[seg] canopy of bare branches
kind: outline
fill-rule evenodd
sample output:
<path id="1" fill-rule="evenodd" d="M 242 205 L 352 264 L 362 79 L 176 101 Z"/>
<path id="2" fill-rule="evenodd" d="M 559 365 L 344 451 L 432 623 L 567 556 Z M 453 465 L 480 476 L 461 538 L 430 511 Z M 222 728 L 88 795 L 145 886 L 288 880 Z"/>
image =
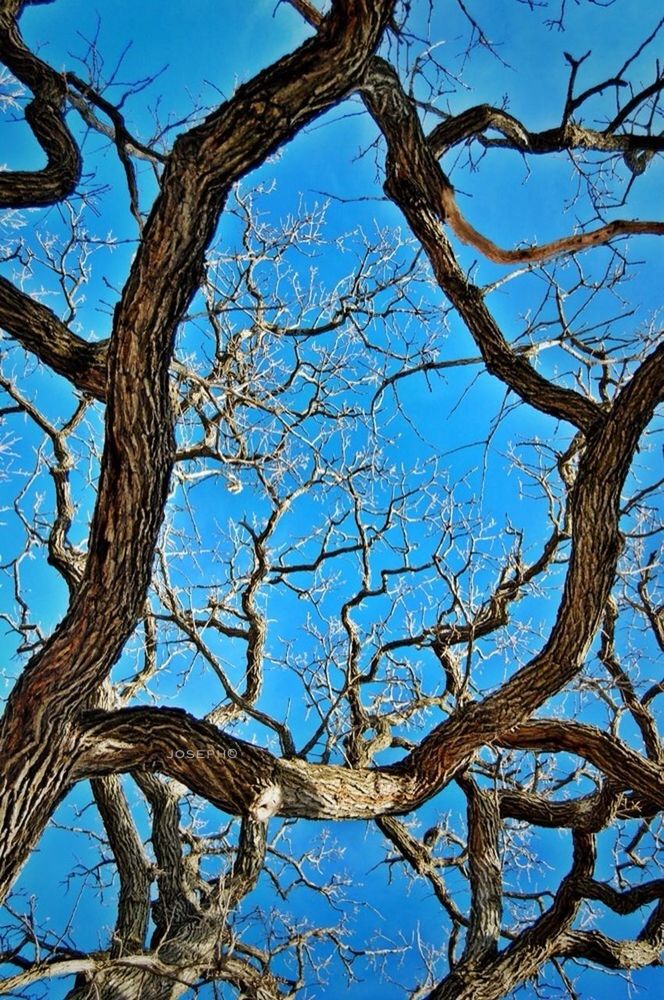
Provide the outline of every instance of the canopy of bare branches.
<path id="1" fill-rule="evenodd" d="M 4 710 L 0 726 L 1 993 L 87 1000 L 163 1000 L 179 997 L 396 997 L 483 1000 L 519 995 L 589 997 L 585 970 L 602 970 L 622 997 L 630 976 L 651 975 L 664 950 L 664 881 L 661 877 L 664 756 L 657 723 L 664 683 L 655 665 L 664 648 L 655 449 L 664 365 L 655 296 L 664 216 L 655 194 L 664 146 L 660 23 L 651 11 L 625 49 L 600 52 L 603 31 L 630 2 L 503 2 L 506 30 L 531 35 L 542 67 L 553 61 L 560 90 L 534 103 L 532 73 L 495 33 L 501 18 L 465 1 L 290 0 L 233 18 L 260 19 L 267 46 L 254 76 L 238 60 L 231 94 L 214 85 L 185 111 L 145 56 L 146 78 L 128 82 L 116 42 L 142 45 L 109 4 L 92 39 L 74 25 L 77 0 L 0 0 L 2 148 L 0 179 L 0 479 Z M 95 856 L 70 875 L 108 905 L 91 948 L 29 904 L 31 859 L 53 823 Z M 342 844 L 366 842 L 367 886 L 353 894 L 343 880 Z M 392 933 L 380 943 L 356 907 L 376 905 L 379 882 Z M 59 19 L 71 27 L 64 63 L 43 44 Z M 227 62 L 235 46 L 216 21 L 237 5 L 210 11 Z M 503 98 L 491 82 L 504 72 L 515 92 Z M 404 914 L 422 898 L 422 925 Z"/>

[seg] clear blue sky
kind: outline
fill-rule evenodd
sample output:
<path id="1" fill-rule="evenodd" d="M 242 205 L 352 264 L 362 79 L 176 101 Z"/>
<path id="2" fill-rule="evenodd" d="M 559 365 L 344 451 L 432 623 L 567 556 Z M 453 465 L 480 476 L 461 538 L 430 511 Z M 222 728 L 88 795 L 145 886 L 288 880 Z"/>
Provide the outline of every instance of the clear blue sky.
<path id="1" fill-rule="evenodd" d="M 130 130 L 147 138 L 156 113 L 162 122 L 184 118 L 198 103 L 208 106 L 232 94 L 233 88 L 302 40 L 309 31 L 293 10 L 272 0 L 257 0 L 252 5 L 194 0 L 186 6 L 172 2 L 116 0 L 113 4 L 62 0 L 25 11 L 24 35 L 53 66 L 78 70 L 88 41 L 96 36 L 107 74 L 123 53 L 117 87 L 107 91 L 110 100 L 122 94 L 124 85 L 163 69 L 154 84 L 128 99 L 124 108 Z M 468 25 L 454 3 L 436 4 L 430 34 L 442 44 L 437 57 L 464 81 L 449 98 L 450 111 L 485 102 L 503 105 L 534 129 L 557 123 L 568 78 L 563 49 L 578 55 L 594 50 L 578 78 L 582 87 L 614 70 L 654 25 L 655 13 L 636 0 L 604 9 L 585 1 L 568 5 L 566 34 L 547 27 L 545 10 L 528 11 L 525 4 L 504 0 L 497 4 L 475 2 L 472 8 L 508 66 L 480 48 L 465 67 L 463 52 Z M 390 461 L 407 469 L 438 460 L 440 471 L 486 527 L 487 550 L 511 520 L 523 525 L 529 545 L 539 543 L 540 503 L 523 496 L 518 474 L 507 474 L 505 456 L 517 438 L 553 435 L 554 422 L 523 407 L 500 425 L 485 469 L 483 446 L 504 395 L 501 385 L 485 376 L 472 381 L 464 369 L 431 388 L 421 375 L 403 382 L 399 392 L 404 414 L 393 417 Z M 261 203 L 275 221 L 334 195 L 327 215 L 330 242 L 358 226 L 373 234 L 377 227 L 406 227 L 396 210 L 380 198 L 381 153 L 371 151 L 376 129 L 357 103 L 350 102 L 321 119 L 244 183 L 276 186 Z M 413 987 L 422 975 L 422 961 L 414 942 L 421 937 L 427 947 L 440 948 L 440 910 L 426 881 L 407 881 L 383 864 L 383 838 L 371 824 L 343 823 L 330 830 L 340 857 L 329 863 L 347 878 L 357 946 L 408 945 L 402 956 L 387 965 L 388 975 Z M 551 239 L 567 231 L 562 209 L 574 186 L 568 157 L 526 162 L 497 149 L 477 173 L 446 162 L 470 221 L 503 245 Z M 97 863 L 96 846 L 59 828 L 68 825 L 98 828 L 87 787 L 79 787 L 63 805 L 21 880 L 14 908 L 25 908 L 34 893 L 39 915 L 59 934 L 69 920 L 66 939 L 88 949 L 103 946 L 114 911 L 100 908 L 91 879 L 62 883 L 73 867 Z M 79 332 L 94 340 L 108 335 L 113 307 L 133 253 L 136 226 L 127 212 L 122 173 L 97 134 L 87 134 L 83 148 L 86 170 L 95 169 L 95 184 L 108 188 L 84 223 L 101 237 L 112 231 L 118 245 L 98 250 L 77 318 Z M 55 625 L 65 607 L 65 592 L 38 550 L 23 567 L 36 615 L 46 633 Z M 490 306 L 510 337 L 517 332 L 537 290 L 534 280 L 508 283 L 491 296 Z M 661 256 L 635 273 L 628 295 L 637 312 L 629 324 L 644 323 L 657 305 L 664 278 Z M 183 689 L 163 684 L 160 694 L 195 712 L 207 711 L 219 696 L 198 664 Z M 24 125 L 2 122 L 0 160 L 10 167 L 37 165 L 40 155 Z M 13 477 L 0 488 L 0 507 L 10 501 L 22 470 L 30 470 L 39 438 L 27 424 L 13 425 Z M 570 862 L 570 837 L 556 834 L 537 835 L 549 873 L 542 876 L 553 887 Z M 447 813 L 462 827 L 461 796 L 451 787 L 418 812 L 414 822 L 420 833 Z M 36 374 L 31 387 L 49 414 L 71 413 L 72 401 L 57 379 Z M 206 533 L 213 534 L 220 512 L 218 480 L 210 480 L 194 491 L 193 505 Z M 578 980 L 582 997 L 628 997 L 628 987 L 620 980 L 587 971 Z M 330 923 L 330 909 L 303 889 L 296 889 L 285 906 L 292 917 Z M 629 216 L 651 216 L 662 167 L 649 171 L 635 187 Z M 359 963 L 362 979 L 342 994 L 360 1000 L 403 997 L 397 985 L 372 986 L 371 964 Z M 283 674 L 275 684 L 268 675 L 262 708 L 278 712 L 298 691 Z M 23 543 L 23 532 L 11 510 L 4 510 L 1 558 L 6 562 Z M 476 353 L 468 337 L 453 317 L 443 356 L 454 359 Z M 271 603 L 269 614 L 302 628 L 306 613 L 296 598 Z M 541 601 L 524 602 L 521 618 L 543 628 L 556 608 Z M 253 497 L 247 489 L 238 497 L 223 493 L 223 517 L 244 517 Z M 347 262 L 331 253 L 316 262 L 321 280 L 332 285 Z M 268 910 L 276 903 L 267 877 L 244 905 Z M 312 721 L 295 699 L 290 706 L 290 721 L 304 742 Z M 324 829 L 300 823 L 291 833 L 293 845 L 306 845 Z M 633 977 L 645 997 L 657 996 L 656 975 L 648 970 Z M 65 309 L 54 280 L 43 279 L 46 301 L 61 314 Z M 310 997 L 336 997 L 339 968 L 332 963 L 328 987 L 312 990 Z M 0 634 L 10 672 L 20 666 L 11 635 Z M 92 492 L 86 491 L 74 536 L 83 541 Z M 42 230 L 57 233 L 64 229 L 57 210 L 43 213 Z M 149 169 L 139 164 L 144 206 L 153 192 Z M 327 514 L 304 502 L 296 514 L 301 523 Z M 475 277 L 482 284 L 505 271 L 483 263 Z M 12 580 L 1 579 L 0 608 L 12 603 Z M 43 471 L 31 491 L 43 491 L 50 510 L 49 479 Z M 428 4 L 414 5 L 414 28 L 424 31 L 423 14 Z M 208 807 L 201 815 L 213 830 L 221 817 Z M 451 879 L 459 906 L 466 902 L 464 885 Z M 237 239 L 232 224 L 222 224 L 221 239 Z M 65 994 L 65 985 L 52 984 L 47 995 L 57 998 Z M 648 240 L 636 246 L 635 257 L 648 257 Z M 475 253 L 463 249 L 459 257 L 470 267 Z M 402 892 L 389 889 L 389 876 L 402 883 Z M 596 267 L 601 270 L 608 256 L 599 249 Z M 427 303 L 439 307 L 435 294 L 426 290 Z M 212 570 L 202 556 L 200 578 Z M 194 327 L 184 334 L 196 342 Z M 526 986 L 520 996 L 535 997 Z M 301 262 L 303 276 L 312 262 Z"/>

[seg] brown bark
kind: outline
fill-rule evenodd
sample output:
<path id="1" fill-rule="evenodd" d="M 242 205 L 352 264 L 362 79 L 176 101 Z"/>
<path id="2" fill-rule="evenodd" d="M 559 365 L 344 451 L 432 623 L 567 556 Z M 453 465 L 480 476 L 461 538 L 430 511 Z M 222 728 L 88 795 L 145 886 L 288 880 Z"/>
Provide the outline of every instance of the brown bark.
<path id="1" fill-rule="evenodd" d="M 102 401 L 106 400 L 107 364 L 108 342 L 90 343 L 70 331 L 66 325 L 47 307 L 20 290 L 0 275 L 0 327 L 27 350 L 34 354 L 41 362 L 66 379 L 80 391 Z"/>
<path id="2" fill-rule="evenodd" d="M 560 886 L 552 907 L 503 951 L 490 961 L 481 963 L 473 968 L 462 963 L 428 995 L 427 1000 L 498 1000 L 506 995 L 525 979 L 533 976 L 545 961 L 555 955 L 559 943 L 566 931 L 570 929 L 578 911 L 581 899 L 578 889 L 579 880 L 591 876 L 595 859 L 592 835 L 578 833 L 574 834 L 574 858 L 571 870 Z"/>
<path id="3" fill-rule="evenodd" d="M 586 430 L 593 426 L 601 412 L 596 403 L 574 391 L 555 385 L 534 369 L 528 360 L 512 351 L 486 305 L 481 291 L 468 280 L 457 262 L 444 230 L 450 203 L 451 187 L 426 139 L 413 104 L 405 94 L 395 71 L 383 60 L 374 58 L 366 77 L 363 92 L 368 108 L 386 139 L 388 148 L 385 191 L 400 209 L 429 257 L 436 277 L 444 293 L 456 308 L 476 342 L 488 371 L 500 379 L 520 397 L 540 411 Z"/>
<path id="4" fill-rule="evenodd" d="M 578 148 L 589 148 L 604 152 L 661 151 L 664 147 L 664 137 L 656 135 L 625 133 L 616 133 L 615 127 L 601 131 L 583 126 L 573 121 L 566 121 L 556 127 L 536 132 L 528 129 L 516 118 L 504 110 L 487 104 L 470 107 L 436 126 L 427 136 L 428 141 L 437 156 L 442 155 L 459 144 L 476 137 L 485 145 L 499 146 L 529 154 L 541 155 Z M 488 130 L 494 130 L 503 134 L 504 140 L 486 139 L 483 134 Z M 661 89 L 663 84 L 660 80 L 657 86 Z"/>
<path id="5" fill-rule="evenodd" d="M 456 929 L 467 928 L 462 956 L 431 995 L 431 1000 L 488 1000 L 504 996 L 555 958 L 579 958 L 613 968 L 635 968 L 657 961 L 664 939 L 661 879 L 621 893 L 594 878 L 594 833 L 616 817 L 647 818 L 664 804 L 661 752 L 646 698 L 640 700 L 612 654 L 610 594 L 621 549 L 621 494 L 634 454 L 664 389 L 664 347 L 645 357 L 612 401 L 601 402 L 545 377 L 510 344 L 456 258 L 445 227 L 496 262 L 537 261 L 595 246 L 627 233 L 664 233 L 663 223 L 617 222 L 540 247 L 504 251 L 470 226 L 458 209 L 453 188 L 436 160 L 446 149 L 492 127 L 511 148 L 538 153 L 587 145 L 602 151 L 660 150 L 660 138 L 615 134 L 628 113 L 623 110 L 601 134 L 575 125 L 568 112 L 561 128 L 532 134 L 510 115 L 485 105 L 465 113 L 424 135 L 416 109 L 391 65 L 372 54 L 391 15 L 390 1 L 337 0 L 325 19 L 305 0 L 290 0 L 318 29 L 315 37 L 238 89 L 234 97 L 177 139 L 114 318 L 111 342 L 93 345 L 76 336 L 48 309 L 0 277 L 0 324 L 17 341 L 84 393 L 107 403 L 105 443 L 86 568 L 69 572 L 72 600 L 65 619 L 26 669 L 11 694 L 0 729 L 0 893 L 6 893 L 55 807 L 73 783 L 89 777 L 120 877 L 118 924 L 110 955 L 48 963 L 3 983 L 6 990 L 58 974 L 79 976 L 70 997 L 176 998 L 207 976 L 232 983 L 242 994 L 272 1000 L 281 994 L 277 979 L 230 949 L 226 913 L 254 887 L 264 862 L 267 820 L 274 815 L 315 819 L 372 818 L 417 873 L 427 878 Z M 356 728 L 350 767 L 308 763 L 283 739 L 283 759 L 177 709 L 99 707 L 101 688 L 143 610 L 174 461 L 172 395 L 169 381 L 174 333 L 201 281 L 204 257 L 231 187 L 315 117 L 357 88 L 387 141 L 386 190 L 428 255 L 439 289 L 465 321 L 487 369 L 527 404 L 578 429 L 579 461 L 562 530 L 557 525 L 539 561 L 500 583 L 467 623 L 439 625 L 380 648 L 369 669 L 377 671 L 380 654 L 429 642 L 447 671 L 447 692 L 459 707 L 395 765 L 366 767 L 362 725 L 371 726 L 359 695 L 360 638 L 349 613 L 369 591 L 345 603 L 342 615 L 353 662 L 346 694 Z M 0 205 L 45 205 L 68 196 L 80 176 L 80 156 L 64 121 L 63 80 L 25 48 L 15 23 L 22 5 L 18 0 L 0 0 L 0 56 L 35 96 L 25 116 L 49 159 L 44 170 L 0 176 Z M 556 620 L 542 649 L 490 696 L 474 702 L 449 649 L 490 635 L 507 624 L 509 604 L 551 558 L 571 530 L 571 554 Z M 549 910 L 500 951 L 502 908 L 501 823 L 508 819 L 574 830 L 574 861 Z M 556 802 L 536 791 L 484 788 L 463 771 L 483 746 L 577 754 L 607 777 L 597 794 Z M 640 728 L 648 758 L 593 727 L 532 717 L 540 707 L 577 676 L 604 621 L 603 660 Z M 432 852 L 396 819 L 431 798 L 456 776 L 468 800 L 468 876 L 472 905 L 467 919 L 447 893 Z M 179 792 L 155 775 L 172 777 L 226 812 L 243 817 L 234 868 L 214 886 L 192 879 L 180 838 Z M 255 566 L 240 602 L 246 628 L 234 631 L 247 641 L 245 693 L 232 697 L 234 708 L 249 709 L 260 695 L 267 620 L 255 598 L 268 572 L 299 573 L 301 565 L 271 568 L 266 543 L 272 524 L 260 535 L 252 531 Z M 573 927 L 582 899 L 598 900 L 620 914 L 660 900 L 636 941 L 621 942 Z M 131 771 L 151 806 L 155 868 L 149 863 L 116 775 Z M 129 133 L 108 105 L 137 217 Z M 153 879 L 158 890 L 153 941 L 146 942 Z M 59 527 L 58 560 L 66 562 L 67 516 Z M 193 618 L 178 623 L 194 644 L 200 642 Z M 644 598 L 655 626 L 661 616 Z"/>
<path id="6" fill-rule="evenodd" d="M 593 764 L 602 772 L 620 785 L 628 774 L 630 786 L 643 800 L 664 803 L 664 771 L 658 763 L 646 759 L 613 735 L 609 735 L 592 726 L 546 719 L 537 720 L 513 727 L 510 731 L 497 737 L 497 742 L 503 746 L 554 752 L 568 752 L 576 754 Z"/>
<path id="7" fill-rule="evenodd" d="M 0 173 L 0 207 L 18 208 L 52 204 L 65 198 L 74 190 L 80 176 L 81 160 L 78 148 L 64 120 L 65 83 L 62 77 L 26 47 L 15 22 L 23 5 L 22 0 L 2 0 L 0 7 L 0 59 L 11 71 L 18 80 L 31 90 L 34 96 L 24 111 L 26 120 L 47 157 L 47 165 L 40 171 L 12 171 Z"/>
<path id="8" fill-rule="evenodd" d="M 117 867 L 120 883 L 118 913 L 111 956 L 130 953 L 143 947 L 150 914 L 151 867 L 135 828 L 131 813 L 119 780 L 115 775 L 93 780 L 92 785 L 94 799 L 104 825 Z"/>
<path id="9" fill-rule="evenodd" d="M 241 87 L 233 98 L 199 125 L 178 138 L 163 175 L 160 190 L 115 314 L 109 361 L 109 384 L 105 440 L 98 495 L 90 536 L 89 555 L 82 583 L 60 627 L 24 671 L 8 702 L 0 735 L 3 754 L 2 774 L 0 894 L 5 895 L 47 819 L 71 783 L 77 715 L 104 679 L 133 629 L 144 600 L 173 462 L 174 450 L 168 374 L 175 329 L 200 281 L 204 251 L 211 239 L 229 187 L 328 106 L 341 99 L 359 79 L 389 17 L 391 3 L 370 4 L 359 0 L 338 0 L 316 36 Z M 5 48 L 14 46 L 15 25 L 4 20 Z"/>

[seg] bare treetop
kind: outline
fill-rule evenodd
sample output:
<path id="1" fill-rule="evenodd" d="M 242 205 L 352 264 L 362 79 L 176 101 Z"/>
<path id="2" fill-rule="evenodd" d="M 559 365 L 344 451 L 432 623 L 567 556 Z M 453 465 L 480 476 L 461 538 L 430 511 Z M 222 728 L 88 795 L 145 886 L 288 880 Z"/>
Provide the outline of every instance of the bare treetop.
<path id="1" fill-rule="evenodd" d="M 453 1000 L 526 996 L 590 998 L 598 969 L 619 997 L 661 963 L 664 941 L 664 881 L 660 876 L 664 762 L 658 723 L 664 626 L 659 561 L 661 471 L 654 456 L 664 369 L 657 315 L 658 244 L 664 225 L 654 188 L 662 172 L 660 20 L 617 28 L 630 3 L 508 3 L 486 13 L 470 3 L 287 0 L 249 14 L 223 3 L 204 22 L 226 20 L 213 61 L 180 18 L 193 89 L 167 63 L 171 10 L 134 36 L 116 10 L 68 24 L 75 0 L 0 0 L 0 104 L 6 141 L 0 175 L 0 425 L 2 525 L 0 615 L 6 631 L 0 766 L 0 878 L 4 907 L 0 993 L 29 997 L 110 998 L 378 996 Z M 54 885 L 33 902 L 35 851 L 62 863 L 49 845 L 52 830 L 67 836 L 66 886 L 109 907 L 90 935 L 75 913 L 48 921 Z M 372 923 L 384 909 L 383 937 Z"/>

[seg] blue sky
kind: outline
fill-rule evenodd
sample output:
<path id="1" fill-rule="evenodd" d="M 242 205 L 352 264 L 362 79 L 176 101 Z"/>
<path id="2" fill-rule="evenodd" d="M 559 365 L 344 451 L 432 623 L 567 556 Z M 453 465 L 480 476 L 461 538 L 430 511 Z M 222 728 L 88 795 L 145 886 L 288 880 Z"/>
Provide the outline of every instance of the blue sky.
<path id="1" fill-rule="evenodd" d="M 231 95 L 234 87 L 301 41 L 309 31 L 290 7 L 256 0 L 248 16 L 237 3 L 191 0 L 185 13 L 177 2 L 116 2 L 111 5 L 60 0 L 27 10 L 22 23 L 25 36 L 54 67 L 78 70 L 90 39 L 97 37 L 106 75 L 123 58 L 108 98 L 119 98 L 127 84 L 163 69 L 154 84 L 127 99 L 124 109 L 130 129 L 148 138 L 156 113 L 162 125 Z M 393 468 L 436 467 L 437 489 L 449 484 L 483 527 L 486 565 L 477 569 L 477 585 L 486 585 L 493 575 L 507 523 L 521 523 L 531 552 L 541 541 L 542 500 L 528 497 L 522 478 L 506 457 L 514 445 L 524 457 L 529 449 L 518 440 L 560 434 L 553 420 L 521 407 L 503 421 L 494 434 L 486 466 L 484 445 L 504 396 L 503 387 L 485 375 L 471 381 L 466 369 L 432 385 L 417 375 L 399 385 L 400 415 L 389 397 L 381 411 L 390 443 L 386 453 Z M 437 55 L 464 82 L 439 105 L 453 112 L 484 101 L 500 104 L 509 95 L 508 109 L 534 129 L 553 125 L 559 117 L 566 86 L 565 49 L 578 56 L 593 48 L 578 77 L 581 88 L 611 72 L 631 53 L 647 29 L 643 3 L 634 1 L 603 9 L 587 2 L 568 5 L 566 34 L 545 25 L 547 13 L 512 1 L 472 8 L 509 67 L 480 47 L 466 67 L 463 54 L 468 25 L 454 3 L 435 5 L 431 37 L 444 42 Z M 382 152 L 374 153 L 375 127 L 354 100 L 326 115 L 243 183 L 243 191 L 257 183 L 275 189 L 258 202 L 275 222 L 332 196 L 326 215 L 327 253 L 291 264 L 302 278 L 313 265 L 321 282 L 332 287 L 350 259 L 334 253 L 335 239 L 361 228 L 370 240 L 388 226 L 407 236 L 401 215 L 381 197 Z M 426 882 L 406 880 L 398 867 L 383 864 L 383 838 L 371 824 L 343 823 L 330 830 L 338 851 L 326 870 L 341 872 L 355 904 L 353 944 L 404 947 L 403 953 L 388 963 L 387 975 L 414 987 L 424 973 L 417 938 L 435 950 L 446 947 L 439 908 Z M 474 224 L 503 245 L 555 238 L 567 229 L 562 210 L 573 189 L 572 168 L 566 155 L 528 160 L 494 149 L 475 173 L 460 159 L 444 163 L 459 191 L 460 205 Z M 77 788 L 66 801 L 22 877 L 15 905 L 20 910 L 36 893 L 38 913 L 59 934 L 70 919 L 72 940 L 91 949 L 103 944 L 114 915 L 112 908 L 101 910 L 92 879 L 79 878 L 63 886 L 68 872 L 97 863 L 96 846 L 59 828 L 57 824 L 99 828 L 85 787 Z M 99 135 L 89 134 L 84 141 L 85 170 L 94 169 L 100 196 L 80 222 L 88 233 L 113 234 L 115 245 L 96 248 L 74 328 L 92 340 L 109 335 L 112 310 L 135 248 L 135 225 L 127 212 L 122 172 Z M 249 486 L 235 497 L 211 477 L 191 492 L 191 504 L 206 540 L 191 578 L 201 588 L 223 577 L 224 547 L 216 558 L 209 538 L 228 520 L 262 515 L 264 508 Z M 303 743 L 315 726 L 299 689 L 277 663 L 284 649 L 281 625 L 269 652 L 272 662 L 260 708 L 288 715 Z M 46 633 L 57 623 L 67 601 L 64 590 L 37 547 L 22 567 L 36 616 Z M 628 291 L 634 314 L 623 321 L 628 328 L 646 322 L 657 306 L 664 277 L 661 258 L 646 239 L 634 244 L 636 257 L 648 261 L 635 271 Z M 518 335 L 541 289 L 541 277 L 529 276 L 502 286 L 489 298 L 490 306 L 509 337 Z M 184 687 L 165 676 L 156 694 L 199 713 L 210 709 L 220 695 L 199 662 L 194 662 Z M 26 422 L 16 422 L 10 482 L 0 485 L 0 506 L 7 503 L 33 463 L 40 438 Z M 39 153 L 23 124 L 2 122 L 0 161 L 11 167 L 39 164 Z M 544 863 L 538 877 L 552 887 L 570 863 L 570 837 L 566 834 L 535 833 Z M 58 379 L 38 372 L 31 375 L 30 390 L 53 418 L 73 412 L 73 398 Z M 449 813 L 453 827 L 464 830 L 461 795 L 450 787 L 416 814 L 419 833 Z M 268 616 L 289 623 L 303 654 L 307 655 L 306 610 L 294 596 L 268 597 Z M 532 598 L 522 601 L 523 649 L 532 648 L 555 611 L 555 602 Z M 295 889 L 282 909 L 294 919 L 329 922 L 331 909 L 302 888 Z M 628 216 L 651 216 L 663 175 L 654 165 L 635 186 Z M 404 996 L 397 984 L 374 987 L 370 962 L 359 963 L 361 978 L 346 994 L 361 1000 Z M 454 316 L 437 342 L 445 358 L 469 357 L 476 350 Z M 581 996 L 628 997 L 627 985 L 589 971 L 579 976 Z M 283 528 L 283 545 L 302 524 L 320 525 L 330 514 L 324 503 L 301 502 Z M 24 534 L 9 508 L 2 513 L 1 561 L 6 562 L 23 544 Z M 41 269 L 30 287 L 61 314 L 65 305 L 53 277 Z M 488 686 L 499 682 L 510 663 L 504 650 L 487 661 L 482 677 Z M 268 877 L 244 904 L 243 912 L 276 905 Z M 94 492 L 81 484 L 81 509 L 72 537 L 83 542 Z M 39 215 L 42 233 L 63 234 L 68 222 L 55 208 Z M 299 824 L 290 833 L 296 847 L 326 833 L 320 824 Z M 45 510 L 50 510 L 49 479 L 43 469 L 26 498 L 26 508 L 43 492 Z M 237 225 L 228 218 L 220 225 L 220 253 L 228 252 L 239 239 Z M 357 564 L 349 558 L 334 598 L 357 587 Z M 310 991 L 311 998 L 336 996 L 338 965 L 330 964 L 328 985 Z M 633 977 L 643 996 L 656 996 L 655 973 L 646 971 Z M 10 674 L 21 666 L 10 634 L 1 637 Z M 481 284 L 493 281 L 505 270 L 482 261 L 475 277 Z M 145 206 L 155 191 L 148 166 L 138 165 Z M 414 538 L 425 552 L 432 542 L 422 510 Z M 598 316 L 616 315 L 623 306 L 604 297 L 596 306 Z M 428 309 L 443 309 L 437 294 L 422 283 L 420 293 Z M 200 342 L 201 333 L 194 323 L 182 333 L 181 349 Z M 600 248 L 587 268 L 600 274 L 610 255 Z M 465 885 L 451 876 L 451 888 L 459 905 L 466 903 Z M 100 435 L 101 414 L 97 408 L 89 413 L 90 436 Z M 2 609 L 12 600 L 12 580 L 0 580 Z M 204 807 L 200 820 L 217 829 L 220 814 Z M 415 27 L 422 31 L 427 3 L 414 4 Z M 542 364 L 551 371 L 567 359 L 545 355 Z M 117 667 L 118 677 L 132 668 L 132 650 Z M 476 252 L 462 247 L 460 261 L 471 267 Z M 67 988 L 51 985 L 48 996 L 63 996 Z M 175 524 L 185 530 L 187 517 L 176 514 Z M 422 672 L 434 669 L 422 654 Z M 529 998 L 536 994 L 526 986 L 519 995 Z M 440 720 L 432 712 L 425 729 Z M 644 56 L 643 76 L 653 67 Z M 391 892 L 390 877 L 401 886 Z"/>

